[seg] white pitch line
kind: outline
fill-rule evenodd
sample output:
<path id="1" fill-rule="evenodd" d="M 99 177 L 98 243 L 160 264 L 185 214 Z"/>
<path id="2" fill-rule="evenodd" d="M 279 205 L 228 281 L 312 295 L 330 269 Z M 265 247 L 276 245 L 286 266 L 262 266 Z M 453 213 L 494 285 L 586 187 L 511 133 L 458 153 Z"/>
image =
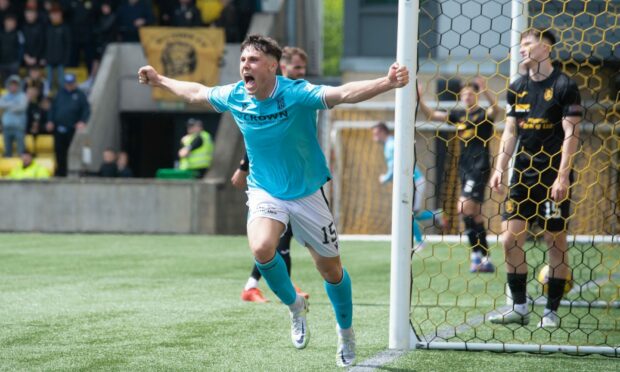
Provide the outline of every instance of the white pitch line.
<path id="1" fill-rule="evenodd" d="M 359 363 L 355 366 L 349 369 L 349 371 L 354 372 L 370 372 L 382 367 L 392 362 L 413 350 L 385 350 L 370 358 L 364 361 Z"/>

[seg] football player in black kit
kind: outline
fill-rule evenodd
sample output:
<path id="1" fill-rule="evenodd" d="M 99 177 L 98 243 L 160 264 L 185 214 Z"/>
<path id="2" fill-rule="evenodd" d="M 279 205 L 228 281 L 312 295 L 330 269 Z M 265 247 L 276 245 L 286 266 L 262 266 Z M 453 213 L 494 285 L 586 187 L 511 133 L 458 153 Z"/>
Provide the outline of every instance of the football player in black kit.
<path id="1" fill-rule="evenodd" d="M 502 111 L 497 105 L 497 98 L 486 89 L 485 79 L 478 77 L 471 83 L 464 84 L 461 88 L 459 94 L 459 99 L 463 108 L 446 112 L 431 109 L 421 99 L 419 105 L 421 110 L 430 120 L 446 122 L 456 127 L 460 145 L 459 168 L 459 174 L 461 182 L 461 195 L 458 202 L 457 209 L 463 220 L 465 227 L 465 231 L 471 246 L 471 263 L 470 272 L 494 272 L 496 267 L 490 262 L 489 247 L 487 242 L 484 218 L 481 213 L 485 194 L 485 188 L 488 184 L 491 168 L 489 143 L 494 134 L 494 127 L 493 122 L 498 118 Z M 490 108 L 484 109 L 478 105 L 478 95 L 481 91 L 490 103 Z"/>
<path id="2" fill-rule="evenodd" d="M 514 304 L 511 309 L 490 318 L 491 323 L 504 324 L 515 323 L 524 325 L 529 323 L 530 315 L 526 300 L 526 286 L 528 267 L 523 246 L 527 233 L 527 224 L 536 222 L 544 231 L 544 238 L 547 245 L 550 271 L 547 302 L 539 327 L 550 328 L 560 327 L 560 319 L 557 312 L 564 291 L 566 279 L 570 272 L 567 250 L 567 220 L 569 216 L 569 190 L 572 180 L 572 165 L 579 141 L 579 127 L 583 114 L 583 109 L 580 104 L 580 96 L 576 83 L 551 63 L 550 54 L 556 38 L 550 32 L 536 29 L 529 29 L 521 34 L 520 53 L 524 61 L 520 64 L 528 72 L 511 84 L 507 96 L 508 109 L 505 129 L 501 139 L 497 163 L 489 183 L 494 191 L 502 192 L 502 179 L 516 146 L 513 176 L 510 181 L 509 194 L 505 202 L 503 245 L 506 259 L 507 281 L 512 294 Z"/>

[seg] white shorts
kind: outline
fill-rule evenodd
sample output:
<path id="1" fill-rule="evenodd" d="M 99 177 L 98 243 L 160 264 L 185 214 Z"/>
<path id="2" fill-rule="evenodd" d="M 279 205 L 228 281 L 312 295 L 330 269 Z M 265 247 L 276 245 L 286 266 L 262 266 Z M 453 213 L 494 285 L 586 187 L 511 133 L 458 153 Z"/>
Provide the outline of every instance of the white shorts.
<path id="1" fill-rule="evenodd" d="M 335 223 L 327 202 L 321 189 L 309 196 L 293 200 L 282 200 L 274 197 L 260 189 L 253 188 L 247 191 L 248 199 L 247 205 L 249 208 L 247 224 L 259 217 L 269 218 L 281 222 L 286 226 L 290 222 L 294 238 L 303 246 L 311 246 L 321 257 L 339 257 L 338 240 Z"/>

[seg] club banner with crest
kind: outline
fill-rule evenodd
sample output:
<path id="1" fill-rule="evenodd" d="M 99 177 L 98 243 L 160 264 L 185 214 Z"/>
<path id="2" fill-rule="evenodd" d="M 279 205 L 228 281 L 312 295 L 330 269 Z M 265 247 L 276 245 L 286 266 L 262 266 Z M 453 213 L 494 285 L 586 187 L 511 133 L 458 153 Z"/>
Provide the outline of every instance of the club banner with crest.
<path id="1" fill-rule="evenodd" d="M 219 81 L 219 62 L 225 48 L 225 37 L 224 30 L 219 28 L 142 27 L 140 31 L 140 38 L 149 64 L 155 68 L 159 73 L 174 79 L 196 82 L 209 86 L 215 86 Z M 153 99 L 170 101 L 179 99 L 163 89 L 153 89 Z"/>

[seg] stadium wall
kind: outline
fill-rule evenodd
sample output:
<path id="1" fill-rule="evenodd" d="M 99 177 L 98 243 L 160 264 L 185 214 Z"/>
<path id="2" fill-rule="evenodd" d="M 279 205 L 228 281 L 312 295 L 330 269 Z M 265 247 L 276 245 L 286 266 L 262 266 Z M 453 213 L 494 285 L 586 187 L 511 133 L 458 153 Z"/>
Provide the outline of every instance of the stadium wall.
<path id="1" fill-rule="evenodd" d="M 211 180 L 204 182 L 143 180 L 139 179 L 68 179 L 49 181 L 1 181 L 0 186 L 0 203 L 3 211 L 0 215 L 0 231 L 26 232 L 81 233 L 132 233 L 239 234 L 245 231 L 245 209 L 243 205 L 245 195 L 238 191 L 222 189 L 221 183 Z"/>

